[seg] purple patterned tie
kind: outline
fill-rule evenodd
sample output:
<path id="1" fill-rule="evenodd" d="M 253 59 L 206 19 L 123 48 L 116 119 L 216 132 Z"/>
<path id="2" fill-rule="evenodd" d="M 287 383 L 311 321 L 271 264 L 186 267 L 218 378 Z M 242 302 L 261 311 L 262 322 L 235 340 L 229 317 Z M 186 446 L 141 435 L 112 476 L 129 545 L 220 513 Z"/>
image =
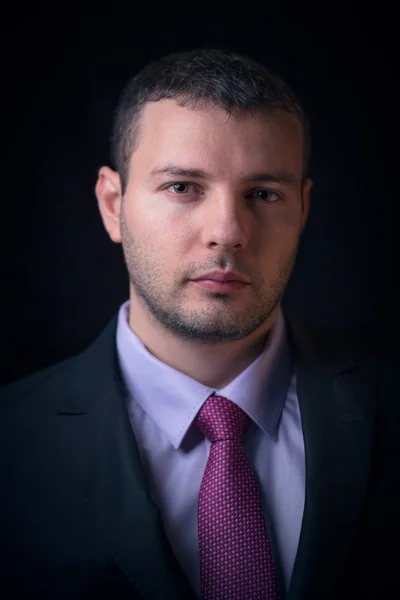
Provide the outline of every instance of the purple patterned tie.
<path id="1" fill-rule="evenodd" d="M 275 569 L 262 509 L 259 489 L 253 472 L 242 445 L 242 437 L 249 418 L 243 410 L 227 398 L 220 396 L 210 396 L 197 415 L 195 424 L 211 442 L 210 452 L 200 489 L 198 512 L 198 527 L 200 558 L 201 592 L 201 600 L 279 600 Z"/>

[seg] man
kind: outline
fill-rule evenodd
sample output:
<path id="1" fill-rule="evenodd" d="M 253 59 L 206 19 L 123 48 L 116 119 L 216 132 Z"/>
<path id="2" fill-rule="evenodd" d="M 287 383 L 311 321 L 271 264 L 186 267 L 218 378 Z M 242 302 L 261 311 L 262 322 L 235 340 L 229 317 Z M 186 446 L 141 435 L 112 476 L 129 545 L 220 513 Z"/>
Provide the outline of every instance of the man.
<path id="1" fill-rule="evenodd" d="M 393 361 L 362 347 L 348 337 L 315 331 L 281 305 L 309 212 L 311 183 L 307 170 L 310 147 L 309 123 L 299 101 L 285 83 L 248 58 L 213 49 L 175 54 L 149 65 L 127 84 L 117 108 L 113 137 L 115 168 L 101 167 L 95 190 L 103 223 L 112 241 L 122 245 L 130 283 L 130 295 L 92 345 L 82 353 L 3 388 L 1 398 L 1 587 L 4 598 L 28 598 L 261 599 L 317 600 L 396 597 L 398 591 L 396 535 L 399 529 L 398 420 Z"/>

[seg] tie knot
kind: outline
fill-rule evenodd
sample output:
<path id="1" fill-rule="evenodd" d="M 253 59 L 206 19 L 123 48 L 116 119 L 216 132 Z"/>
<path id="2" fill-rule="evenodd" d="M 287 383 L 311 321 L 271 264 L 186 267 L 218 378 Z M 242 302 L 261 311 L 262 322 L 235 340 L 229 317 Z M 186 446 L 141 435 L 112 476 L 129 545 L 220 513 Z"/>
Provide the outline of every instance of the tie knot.
<path id="1" fill-rule="evenodd" d="M 227 398 L 220 396 L 210 396 L 203 405 L 198 414 L 195 420 L 195 424 L 210 442 L 232 439 L 240 442 L 249 419 L 245 412 L 233 402 Z"/>

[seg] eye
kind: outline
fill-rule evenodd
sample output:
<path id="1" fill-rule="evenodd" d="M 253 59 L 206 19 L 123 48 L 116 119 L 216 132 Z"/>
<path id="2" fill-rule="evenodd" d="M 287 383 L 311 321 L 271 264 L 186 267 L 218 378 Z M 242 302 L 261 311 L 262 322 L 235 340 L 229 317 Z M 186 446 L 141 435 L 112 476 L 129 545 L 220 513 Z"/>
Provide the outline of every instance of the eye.
<path id="1" fill-rule="evenodd" d="M 187 188 L 192 188 L 191 192 L 192 191 L 194 190 L 195 185 L 190 183 L 184 182 L 178 182 L 168 186 L 167 190 L 177 195 L 182 195 L 190 193 Z"/>
<path id="2" fill-rule="evenodd" d="M 274 203 L 279 201 L 282 200 L 282 196 L 274 190 L 270 190 L 262 188 L 260 189 L 252 190 L 248 195 L 252 195 L 256 198 L 254 199 L 260 200 L 263 202 L 274 202 Z"/>

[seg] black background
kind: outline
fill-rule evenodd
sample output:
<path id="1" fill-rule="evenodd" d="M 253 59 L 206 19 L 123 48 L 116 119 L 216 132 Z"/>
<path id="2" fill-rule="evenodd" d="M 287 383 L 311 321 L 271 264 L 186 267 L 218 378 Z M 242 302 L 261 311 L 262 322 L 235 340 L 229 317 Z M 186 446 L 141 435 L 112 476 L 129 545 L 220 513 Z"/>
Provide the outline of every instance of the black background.
<path id="1" fill-rule="evenodd" d="M 171 52 L 205 46 L 221 47 L 247 54 L 281 74 L 302 99 L 311 121 L 313 140 L 311 172 L 314 181 L 311 210 L 285 300 L 314 324 L 348 330 L 387 352 L 395 352 L 399 326 L 398 241 L 397 174 L 399 95 L 397 89 L 398 34 L 395 14 L 383 2 L 370 7 L 350 3 L 312 6 L 262 3 L 257 7 L 245 2 L 234 6 L 195 4 L 181 6 L 149 4 L 109 5 L 106 11 L 83 12 L 82 6 L 65 5 L 37 6 L 9 5 L 1 20 L 2 93 L 1 278 L 1 362 L 0 383 L 7 383 L 79 352 L 94 339 L 128 295 L 128 281 L 120 246 L 112 243 L 102 225 L 94 192 L 98 167 L 110 163 L 109 147 L 112 113 L 120 91 L 126 80 L 151 60 Z"/>

